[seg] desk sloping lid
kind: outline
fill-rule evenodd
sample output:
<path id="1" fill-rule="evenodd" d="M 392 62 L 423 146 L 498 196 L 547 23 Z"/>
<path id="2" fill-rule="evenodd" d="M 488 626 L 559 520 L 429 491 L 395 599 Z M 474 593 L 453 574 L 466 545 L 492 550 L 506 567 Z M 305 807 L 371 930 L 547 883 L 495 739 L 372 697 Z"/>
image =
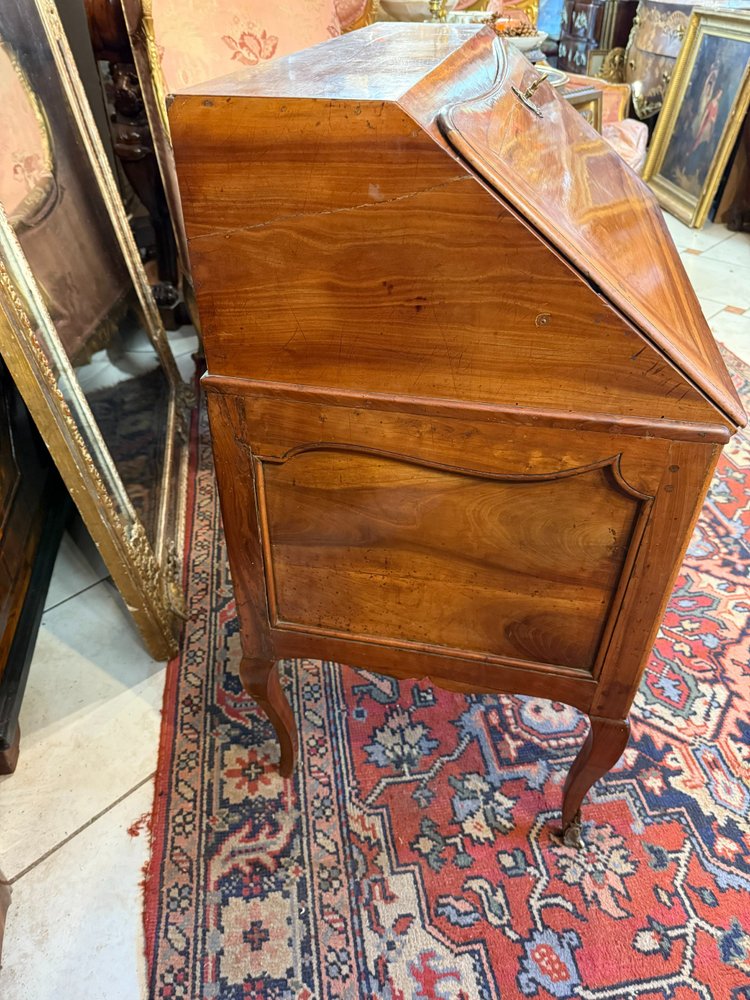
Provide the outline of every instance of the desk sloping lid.
<path id="1" fill-rule="evenodd" d="M 258 100 L 265 98 L 329 104 L 339 101 L 396 106 L 485 187 L 594 290 L 637 330 L 673 368 L 734 426 L 746 424 L 746 416 L 653 194 L 611 147 L 549 83 L 542 83 L 531 98 L 539 116 L 518 97 L 541 75 L 516 49 L 500 39 L 492 29 L 470 25 L 399 24 L 379 23 L 313 47 L 182 91 L 183 95 Z"/>
<path id="2" fill-rule="evenodd" d="M 507 203 L 526 220 L 661 351 L 734 425 L 744 425 L 747 418 L 653 194 L 598 133 L 547 83 L 543 81 L 530 99 L 539 115 L 518 97 L 542 75 L 517 51 L 486 28 L 401 99 L 402 106 L 437 138 L 441 139 Z M 484 90 L 443 103 L 444 82 L 458 75 L 463 81 L 463 93 L 471 92 L 466 75 L 467 64 L 477 65 L 476 82 L 484 81 Z"/>

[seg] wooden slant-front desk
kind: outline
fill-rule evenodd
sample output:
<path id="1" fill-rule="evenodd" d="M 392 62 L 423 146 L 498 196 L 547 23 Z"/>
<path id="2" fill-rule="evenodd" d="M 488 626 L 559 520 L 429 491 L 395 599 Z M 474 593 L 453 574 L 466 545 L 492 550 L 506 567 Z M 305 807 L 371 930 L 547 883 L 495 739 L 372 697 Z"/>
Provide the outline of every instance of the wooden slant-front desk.
<path id="1" fill-rule="evenodd" d="M 574 842 L 585 792 L 619 757 L 628 739 L 628 712 L 722 445 L 746 418 L 653 197 L 613 151 L 551 88 L 526 60 L 484 27 L 380 23 L 304 52 L 195 88 L 173 99 L 170 118 L 208 365 L 205 378 L 221 501 L 242 633 L 244 684 L 266 710 L 280 738 L 282 774 L 290 774 L 296 747 L 295 723 L 276 676 L 276 660 L 300 656 L 329 658 L 400 677 L 428 676 L 438 685 L 462 691 L 512 692 L 558 699 L 589 713 L 592 728 L 565 785 L 562 824 Z"/>

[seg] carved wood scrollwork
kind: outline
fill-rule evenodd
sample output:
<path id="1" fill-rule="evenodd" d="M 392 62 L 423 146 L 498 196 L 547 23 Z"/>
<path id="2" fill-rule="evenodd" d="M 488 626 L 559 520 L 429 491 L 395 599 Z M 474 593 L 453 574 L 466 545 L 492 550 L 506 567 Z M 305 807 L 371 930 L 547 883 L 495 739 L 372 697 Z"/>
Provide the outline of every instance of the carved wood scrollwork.
<path id="1" fill-rule="evenodd" d="M 627 482 L 621 471 L 621 453 L 615 454 L 585 465 L 559 469 L 553 472 L 536 474 L 527 474 L 492 472 L 434 462 L 400 453 L 396 453 L 383 450 L 339 443 L 317 442 L 297 446 L 286 451 L 281 457 L 254 455 L 258 462 L 283 465 L 298 456 L 311 452 L 340 452 L 367 455 L 465 476 L 502 482 L 545 482 L 568 478 L 601 469 L 611 470 L 614 485 L 624 494 L 639 500 L 654 500 L 652 495 L 641 492 Z"/>
<path id="2" fill-rule="evenodd" d="M 623 83 L 625 78 L 625 48 L 614 48 L 609 51 L 605 57 L 600 71 L 598 77 L 604 80 L 612 83 Z"/>

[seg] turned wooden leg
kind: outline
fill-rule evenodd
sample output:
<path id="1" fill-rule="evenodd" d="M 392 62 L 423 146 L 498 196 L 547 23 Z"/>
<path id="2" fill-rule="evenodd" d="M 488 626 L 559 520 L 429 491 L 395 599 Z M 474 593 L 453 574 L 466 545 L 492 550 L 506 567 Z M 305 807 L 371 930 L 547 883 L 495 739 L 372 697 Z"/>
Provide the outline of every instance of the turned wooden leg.
<path id="1" fill-rule="evenodd" d="M 273 725 L 280 745 L 280 762 L 279 767 L 282 777 L 289 777 L 294 769 L 298 747 L 297 731 L 292 710 L 279 682 L 278 665 L 276 661 L 243 656 L 240 665 L 240 675 L 245 690 L 254 697 Z"/>
<path id="2" fill-rule="evenodd" d="M 590 731 L 571 768 L 564 785 L 562 817 L 564 843 L 568 846 L 581 847 L 581 822 L 580 809 L 582 801 L 594 782 L 607 773 L 620 757 L 627 744 L 630 732 L 630 726 L 628 720 L 616 720 L 592 716 L 590 720 Z"/>

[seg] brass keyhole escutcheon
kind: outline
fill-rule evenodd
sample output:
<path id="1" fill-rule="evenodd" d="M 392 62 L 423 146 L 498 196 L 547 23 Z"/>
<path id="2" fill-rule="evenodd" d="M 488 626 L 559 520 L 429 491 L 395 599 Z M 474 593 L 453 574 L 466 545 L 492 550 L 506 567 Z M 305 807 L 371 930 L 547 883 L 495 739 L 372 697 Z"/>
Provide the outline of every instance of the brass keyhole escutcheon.
<path id="1" fill-rule="evenodd" d="M 541 110 L 533 103 L 532 98 L 538 88 L 548 77 L 548 73 L 543 73 L 531 83 L 523 93 L 514 86 L 511 87 L 512 91 L 521 101 L 527 107 L 539 117 L 543 117 Z"/>

